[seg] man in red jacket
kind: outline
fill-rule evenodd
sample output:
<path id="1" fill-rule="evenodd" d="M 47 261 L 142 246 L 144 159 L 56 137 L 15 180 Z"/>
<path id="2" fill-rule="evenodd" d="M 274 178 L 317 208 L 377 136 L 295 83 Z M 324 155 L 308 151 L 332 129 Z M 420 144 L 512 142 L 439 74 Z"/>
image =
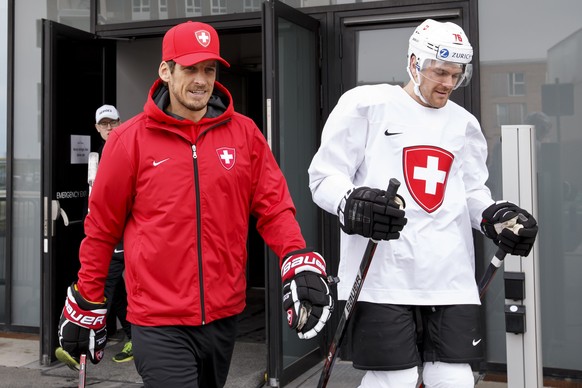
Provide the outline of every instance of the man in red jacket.
<path id="1" fill-rule="evenodd" d="M 127 318 L 132 324 L 134 361 L 146 387 L 221 387 L 225 384 L 235 341 L 237 316 L 245 307 L 246 242 L 250 215 L 256 217 L 258 230 L 265 242 L 282 260 L 284 303 L 290 326 L 302 338 L 312 338 L 323 328 L 334 306 L 327 283 L 324 258 L 307 248 L 295 216 L 295 209 L 284 178 L 261 132 L 251 119 L 234 111 L 231 95 L 216 79 L 218 62 L 228 67 L 229 63 L 220 56 L 218 35 L 210 25 L 187 21 L 174 27 L 164 35 L 159 77 L 151 88 L 143 112 L 125 122 L 111 133 L 105 146 L 89 204 L 90 212 L 85 222 L 86 237 L 81 244 L 78 281 L 69 287 L 59 326 L 60 349 L 56 352 L 60 360 L 77 369 L 80 353 L 86 353 L 94 364 L 101 360 L 106 342 L 104 284 L 112 252 L 117 241 L 124 237 L 128 302 Z"/>

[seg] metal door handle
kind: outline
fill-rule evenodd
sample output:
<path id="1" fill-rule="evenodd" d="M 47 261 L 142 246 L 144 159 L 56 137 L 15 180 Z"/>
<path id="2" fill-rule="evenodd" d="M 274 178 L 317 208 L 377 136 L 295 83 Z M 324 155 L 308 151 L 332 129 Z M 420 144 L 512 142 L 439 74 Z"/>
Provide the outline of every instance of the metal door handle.
<path id="1" fill-rule="evenodd" d="M 60 218 L 62 218 L 65 226 L 69 226 L 69 220 L 67 215 L 63 208 L 62 209 L 58 200 L 52 200 L 51 207 L 51 220 L 53 221 L 53 225 L 54 227 L 54 222 Z"/>

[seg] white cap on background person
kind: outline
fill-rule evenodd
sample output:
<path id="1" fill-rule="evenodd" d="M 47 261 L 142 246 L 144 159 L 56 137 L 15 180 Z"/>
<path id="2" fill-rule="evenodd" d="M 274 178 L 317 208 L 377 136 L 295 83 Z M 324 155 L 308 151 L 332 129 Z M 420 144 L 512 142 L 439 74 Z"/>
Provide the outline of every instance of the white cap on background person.
<path id="1" fill-rule="evenodd" d="M 119 120 L 119 114 L 116 108 L 112 105 L 107 105 L 107 104 L 98 108 L 96 111 L 95 117 L 96 123 L 99 123 L 102 119 L 107 118 L 111 119 L 112 120 Z"/>

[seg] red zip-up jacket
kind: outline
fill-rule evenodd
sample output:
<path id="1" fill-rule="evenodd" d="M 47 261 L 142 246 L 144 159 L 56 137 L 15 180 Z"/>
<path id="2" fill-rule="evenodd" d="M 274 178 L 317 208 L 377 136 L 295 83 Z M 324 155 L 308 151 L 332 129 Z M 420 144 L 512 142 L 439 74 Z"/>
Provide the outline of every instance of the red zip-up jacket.
<path id="1" fill-rule="evenodd" d="M 145 326 L 180 325 L 199 325 L 240 313 L 245 308 L 247 236 L 250 215 L 257 217 L 257 229 L 269 247 L 281 258 L 290 251 L 305 248 L 305 243 L 295 216 L 295 209 L 284 178 L 262 134 L 251 119 L 235 112 L 229 91 L 217 82 L 206 117 L 196 123 L 167 114 L 162 110 L 169 100 L 167 88 L 158 79 L 150 90 L 144 111 L 112 131 L 104 148 L 89 203 L 89 213 L 85 221 L 86 238 L 81 242 L 80 253 L 81 268 L 78 274 L 78 287 L 82 296 L 91 301 L 102 301 L 104 285 L 113 249 L 123 235 L 126 270 L 125 276 L 128 295 L 128 321 Z"/>

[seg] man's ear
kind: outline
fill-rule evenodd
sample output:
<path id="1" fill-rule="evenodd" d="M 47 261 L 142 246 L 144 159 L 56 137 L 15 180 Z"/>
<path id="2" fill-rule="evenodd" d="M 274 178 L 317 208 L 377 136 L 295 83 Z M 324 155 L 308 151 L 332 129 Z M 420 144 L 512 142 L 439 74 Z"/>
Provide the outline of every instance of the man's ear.
<path id="1" fill-rule="evenodd" d="M 163 61 L 160 64 L 158 72 L 160 79 L 165 82 L 168 82 L 170 78 L 171 72 L 167 62 Z"/>
<path id="2" fill-rule="evenodd" d="M 417 66 L 416 68 L 417 59 L 415 55 L 413 54 L 411 54 L 409 59 L 409 63 L 408 65 L 412 75 L 415 76 L 417 75 Z"/>
<path id="3" fill-rule="evenodd" d="M 409 63 L 408 64 L 411 76 L 415 83 L 420 82 L 419 75 L 419 70 L 417 67 L 417 57 L 413 54 L 411 54 L 409 59 Z"/>

